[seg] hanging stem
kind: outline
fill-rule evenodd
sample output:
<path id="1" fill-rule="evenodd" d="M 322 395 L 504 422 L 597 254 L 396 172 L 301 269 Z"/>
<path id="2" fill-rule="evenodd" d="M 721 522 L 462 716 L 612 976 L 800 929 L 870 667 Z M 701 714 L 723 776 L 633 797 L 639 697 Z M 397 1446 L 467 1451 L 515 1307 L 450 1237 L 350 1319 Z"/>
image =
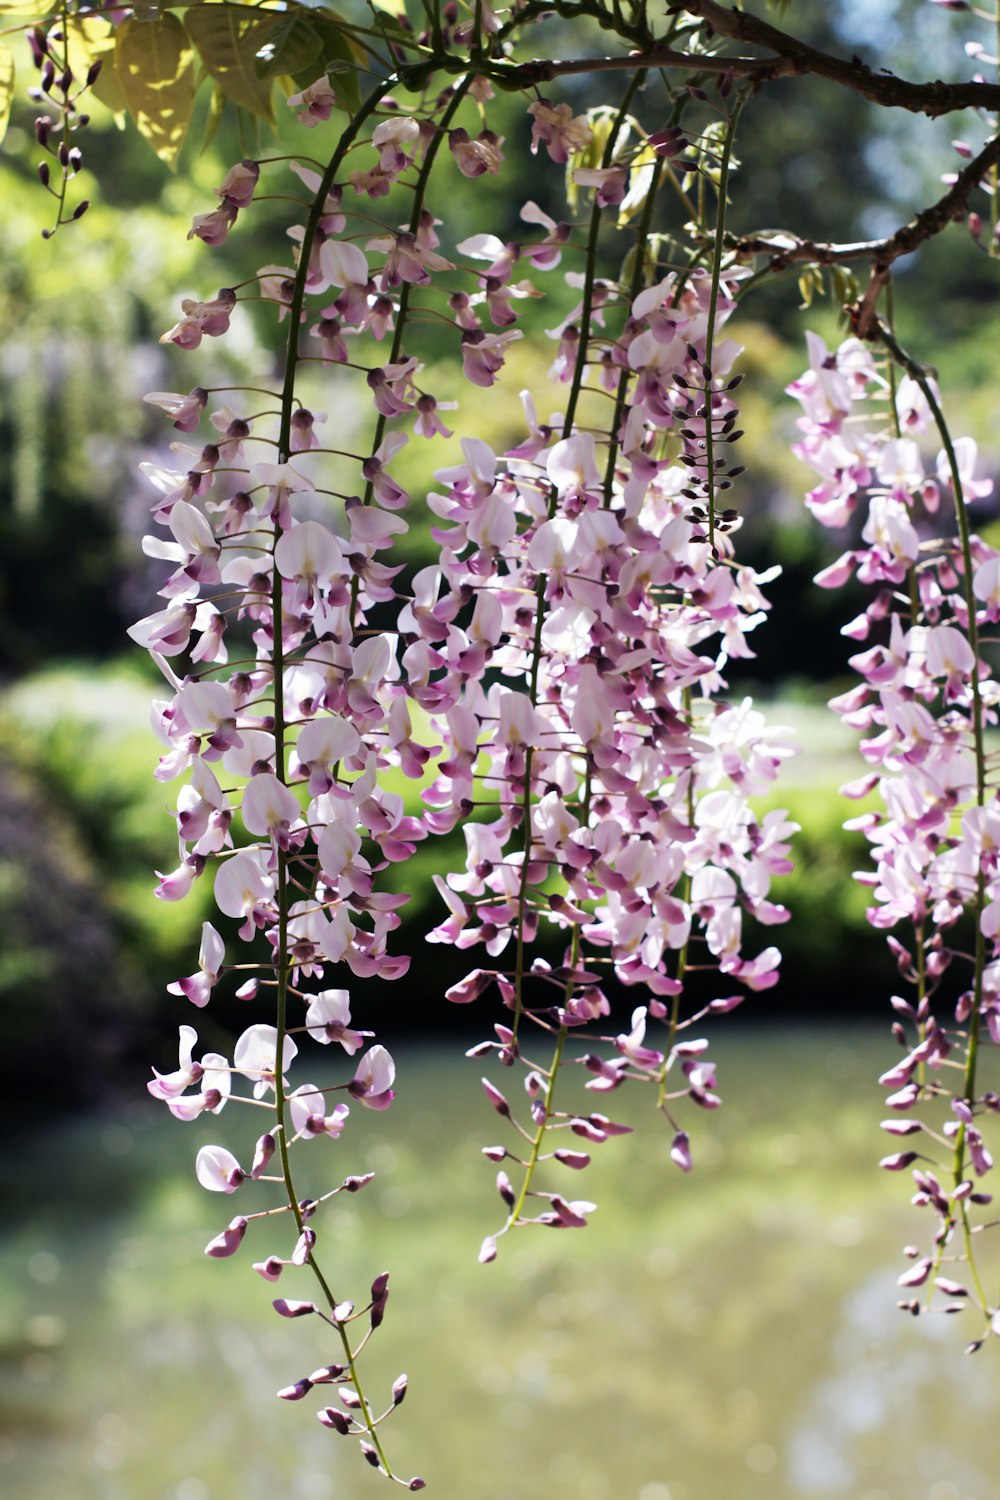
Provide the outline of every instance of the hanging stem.
<path id="1" fill-rule="evenodd" d="M 282 395 L 278 458 L 283 464 L 291 457 L 291 425 L 295 399 L 294 393 L 305 288 L 312 247 L 328 194 L 350 146 L 391 86 L 391 80 L 381 83 L 370 93 L 344 131 L 325 170 L 305 226 L 289 311 L 290 321 Z M 275 1131 L 286 1194 L 300 1233 L 304 1222 L 291 1170 L 281 1067 L 287 1024 L 287 999 L 291 965 L 288 938 L 289 880 L 287 854 L 279 849 L 277 859 L 278 944 L 274 959 L 277 979 L 276 1014 L 276 1056 L 278 1060 L 275 1084 Z M 286 721 L 284 695 L 284 648 L 282 627 L 283 581 L 276 567 L 273 573 L 271 604 L 272 611 L 275 768 L 277 779 L 286 785 Z M 348 1332 L 343 1323 L 335 1322 L 358 1398 L 366 1430 L 387 1476 L 395 1477 L 382 1447 L 372 1412 L 358 1378 Z M 311 1250 L 307 1259 L 332 1314 L 337 1302 Z M 282 534 L 277 520 L 274 527 L 275 545 Z"/>
<path id="2" fill-rule="evenodd" d="M 712 267 L 712 277 L 706 337 L 706 361 L 709 368 L 705 393 L 705 439 L 707 474 L 707 488 L 708 538 L 710 546 L 714 548 L 716 521 L 716 496 L 712 399 L 713 382 L 710 371 L 713 351 L 722 263 L 724 250 L 728 181 L 732 151 L 737 123 L 747 96 L 743 95 L 735 101 L 733 111 L 728 120 L 720 166 L 716 223 Z"/>
<path id="3" fill-rule="evenodd" d="M 898 344 L 893 334 L 877 321 L 873 333 L 921 389 L 932 415 L 946 455 L 953 488 L 958 533 L 963 562 L 962 592 L 968 619 L 968 637 L 973 659 L 970 675 L 976 779 L 976 805 L 984 807 L 986 790 L 986 761 L 983 706 L 981 690 L 977 602 L 973 589 L 973 563 L 970 527 L 956 451 L 941 407 L 924 368 Z M 980 1036 L 985 960 L 985 939 L 982 929 L 986 882 L 980 861 L 972 910 L 975 927 L 973 995 L 961 1096 L 972 1109 L 974 1105 Z M 959 1208 L 966 1258 L 983 1312 L 989 1307 L 974 1258 L 967 1204 L 962 1199 Z M 956 1135 L 952 1166 L 953 1181 L 956 1187 L 964 1180 L 966 1160 L 966 1125 L 961 1123 Z"/>

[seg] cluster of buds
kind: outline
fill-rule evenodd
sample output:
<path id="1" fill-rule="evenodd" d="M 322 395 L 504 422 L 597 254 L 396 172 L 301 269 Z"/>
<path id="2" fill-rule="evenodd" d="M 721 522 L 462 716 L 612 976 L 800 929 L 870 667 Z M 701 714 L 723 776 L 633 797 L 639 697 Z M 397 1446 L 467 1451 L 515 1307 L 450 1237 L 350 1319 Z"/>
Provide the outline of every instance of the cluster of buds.
<path id="1" fill-rule="evenodd" d="M 36 27 L 27 32 L 33 63 L 40 76 L 38 84 L 30 90 L 30 97 L 46 111 L 34 118 L 35 138 L 45 154 L 38 164 L 38 177 L 44 189 L 57 201 L 55 225 L 42 231 L 43 238 L 51 238 L 62 225 L 81 219 L 89 207 L 89 201 L 83 198 L 71 208 L 67 200 L 69 184 L 82 169 L 83 160 L 77 134 L 89 124 L 89 115 L 79 108 L 81 98 L 97 82 L 102 66 L 100 58 L 93 60 L 82 78 L 76 76 L 70 62 L 70 49 L 66 29 L 68 22 L 65 18 L 47 27 Z"/>

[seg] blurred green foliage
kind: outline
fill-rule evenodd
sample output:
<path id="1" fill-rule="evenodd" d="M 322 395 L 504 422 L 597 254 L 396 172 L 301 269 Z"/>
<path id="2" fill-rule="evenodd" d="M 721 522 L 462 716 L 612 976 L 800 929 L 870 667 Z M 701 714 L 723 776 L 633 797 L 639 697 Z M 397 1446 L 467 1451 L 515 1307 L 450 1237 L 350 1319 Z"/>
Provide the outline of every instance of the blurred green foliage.
<path id="1" fill-rule="evenodd" d="M 97 1026 L 109 1059 L 134 1044 L 163 1002 L 163 982 L 191 969 L 205 890 L 177 908 L 154 902 L 151 870 L 175 864 L 169 787 L 151 780 L 156 747 L 144 723 L 156 682 L 124 647 L 124 625 L 152 608 L 158 576 L 139 554 L 151 495 L 134 470 L 142 457 L 170 463 L 171 429 L 136 398 L 146 389 L 267 382 L 279 366 L 272 307 L 245 302 L 230 339 L 203 345 L 195 359 L 155 340 L 174 321 L 179 294 L 203 296 L 249 277 L 261 263 L 286 259 L 289 204 L 262 195 L 220 252 L 184 238 L 192 215 L 213 205 L 212 189 L 247 149 L 280 156 L 290 140 L 290 114 L 278 100 L 276 135 L 253 140 L 231 106 L 218 115 L 207 96 L 196 103 L 190 138 L 173 176 L 133 130 L 119 130 L 109 108 L 96 106 L 85 163 L 97 173 L 88 217 L 44 244 L 50 204 L 36 182 L 30 107 L 17 101 L 5 147 L 0 241 L 0 575 L 0 815 L 4 829 L 0 892 L 14 916 L 0 962 L 0 1043 L 44 1049 L 57 1034 L 70 1052 L 87 1024 Z M 786 79 L 756 94 L 744 113 L 730 224 L 736 233 L 784 227 L 820 238 L 850 239 L 890 231 L 941 192 L 938 178 L 955 165 L 952 136 L 983 137 L 976 118 L 893 121 L 821 81 Z M 853 645 L 837 634 L 852 601 L 813 589 L 810 579 L 834 549 L 803 514 L 800 496 L 810 477 L 789 453 L 796 414 L 781 392 L 805 362 L 796 273 L 751 293 L 733 330 L 744 346 L 741 555 L 759 567 L 782 563 L 773 619 L 753 637 L 758 660 L 732 666 L 733 689 L 808 700 L 806 709 L 840 688 Z M 786 953 L 785 1004 L 820 1011 L 842 994 L 865 1002 L 889 975 L 882 940 L 864 921 L 864 894 L 848 877 L 865 859 L 863 840 L 844 838 L 836 784 L 853 774 L 848 743 L 827 758 L 812 754 L 812 781 L 794 782 L 777 799 L 801 825 L 795 873 L 778 884 L 797 919 L 777 935 Z M 902 341 L 939 367 L 948 411 L 985 445 L 987 468 L 996 469 L 1000 328 L 993 266 L 959 225 L 897 268 L 896 307 Z M 966 66 L 953 18 L 919 0 L 790 5 L 782 22 L 823 47 L 863 55 L 910 77 L 926 77 L 930 58 L 952 57 L 955 74 Z M 528 195 L 558 219 L 565 214 L 559 173 L 542 173 L 530 153 L 522 100 L 501 94 L 487 107 L 490 125 L 506 138 L 504 172 L 486 194 L 470 189 L 448 161 L 432 206 L 447 212 L 450 241 L 485 230 L 513 239 Z M 476 432 L 498 450 L 524 434 L 519 390 L 541 391 L 556 346 L 548 334 L 575 303 L 561 271 L 533 276 L 544 296 L 529 302 L 503 381 L 475 406 Z M 452 845 L 425 846 L 391 878 L 414 892 L 400 946 L 417 949 L 415 974 L 387 1005 L 440 995 L 440 967 L 456 956 L 418 940 L 440 910 L 430 877 L 450 862 Z M 303 393 L 335 426 L 344 447 L 364 440 L 370 417 L 341 371 L 316 368 Z M 442 401 L 467 399 L 456 370 L 454 331 L 425 325 L 418 332 L 429 385 Z M 458 437 L 446 442 L 412 443 L 393 468 L 418 498 L 434 487 L 433 471 L 459 457 Z M 569 78 L 559 92 L 579 110 L 615 96 L 619 82 Z M 429 562 L 429 518 L 415 505 L 404 558 L 410 571 Z M 818 296 L 807 321 L 830 341 L 838 338 L 837 307 Z M 554 19 L 539 34 L 553 53 L 589 42 Z M 657 227 L 669 238 L 685 211 L 666 198 Z M 564 397 L 551 386 L 539 406 L 543 421 Z M 398 196 L 377 207 L 389 223 L 403 213 Z M 771 995 L 753 1002 L 764 1014 L 781 1000 Z M 837 733 L 828 719 L 813 740 Z"/>

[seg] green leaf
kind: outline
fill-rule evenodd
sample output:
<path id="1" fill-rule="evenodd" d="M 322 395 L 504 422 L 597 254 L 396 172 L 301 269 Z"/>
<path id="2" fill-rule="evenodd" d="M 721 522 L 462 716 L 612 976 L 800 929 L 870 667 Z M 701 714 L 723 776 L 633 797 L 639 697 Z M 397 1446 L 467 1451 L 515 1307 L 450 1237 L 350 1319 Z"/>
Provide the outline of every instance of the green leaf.
<path id="1" fill-rule="evenodd" d="M 401 16 L 405 16 L 406 12 L 405 0 L 371 0 L 371 3 L 379 9 L 382 10 L 395 17 Z"/>
<path id="2" fill-rule="evenodd" d="M 360 90 L 355 69 L 367 67 L 368 54 L 365 48 L 349 29 L 341 16 L 326 6 L 310 12 L 310 24 L 319 35 L 321 46 L 317 67 L 315 59 L 310 68 L 298 71 L 292 76 L 299 89 L 306 87 L 329 69 L 336 72 L 333 86 L 346 113 L 352 114 L 360 107 Z"/>
<path id="3" fill-rule="evenodd" d="M 280 75 L 292 76 L 310 67 L 319 56 L 321 45 L 320 37 L 308 18 L 299 10 L 281 17 L 268 27 L 255 61 L 258 74 L 261 78 L 270 79 Z"/>
<path id="4" fill-rule="evenodd" d="M 168 13 L 152 21 L 126 20 L 117 31 L 116 69 L 125 103 L 139 131 L 160 158 L 173 170 L 188 130 L 195 96 L 195 79 L 192 50 L 180 20 Z"/>
<path id="5" fill-rule="evenodd" d="M 69 65 L 78 78 L 85 76 L 91 63 L 99 59 L 102 64 L 101 73 L 92 88 L 96 97 L 116 114 L 125 111 L 126 103 L 116 66 L 117 30 L 105 18 L 84 14 L 70 16 L 67 31 L 67 48 Z"/>
<path id="6" fill-rule="evenodd" d="M 257 54 L 274 22 L 260 20 L 260 12 L 247 7 L 211 3 L 194 6 L 186 11 L 185 22 L 188 33 L 197 48 L 205 67 L 229 99 L 271 124 L 274 124 L 271 78 L 260 78 L 257 71 Z"/>
<path id="7" fill-rule="evenodd" d="M 199 150 L 199 155 L 205 151 L 215 136 L 222 119 L 226 103 L 226 98 L 219 86 L 213 86 Z"/>
<path id="8" fill-rule="evenodd" d="M 9 49 L 0 42 L 0 141 L 2 141 L 8 126 L 14 92 L 15 72 L 14 59 Z"/>

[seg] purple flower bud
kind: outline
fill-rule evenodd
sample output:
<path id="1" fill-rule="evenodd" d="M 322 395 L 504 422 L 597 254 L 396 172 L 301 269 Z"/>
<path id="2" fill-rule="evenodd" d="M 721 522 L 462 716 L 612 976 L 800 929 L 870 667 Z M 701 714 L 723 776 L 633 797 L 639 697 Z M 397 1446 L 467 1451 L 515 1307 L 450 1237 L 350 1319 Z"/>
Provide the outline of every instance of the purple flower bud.
<path id="1" fill-rule="evenodd" d="M 342 1323 L 349 1319 L 354 1311 L 354 1301 L 346 1300 L 335 1305 L 332 1312 L 332 1317 L 335 1322 Z"/>
<path id="2" fill-rule="evenodd" d="M 488 1098 L 498 1113 L 504 1116 L 510 1116 L 510 1108 L 506 1099 L 485 1076 L 482 1080 L 482 1085 Z"/>
<path id="3" fill-rule="evenodd" d="M 483 1241 L 478 1256 L 478 1260 L 480 1264 L 486 1264 L 495 1260 L 497 1253 L 497 1243 L 495 1237 L 491 1236 L 487 1236 Z"/>
<path id="4" fill-rule="evenodd" d="M 276 1145 L 275 1137 L 268 1131 L 258 1139 L 249 1177 L 254 1180 L 258 1179 L 265 1170 L 274 1152 Z"/>
<path id="5" fill-rule="evenodd" d="M 426 1483 L 422 1478 L 414 1477 L 409 1482 L 407 1487 L 409 1491 L 413 1492 L 421 1490 L 426 1487 Z"/>
<path id="6" fill-rule="evenodd" d="M 342 1186 L 344 1189 L 352 1193 L 359 1191 L 374 1179 L 374 1172 L 361 1175 L 355 1176 L 350 1176 L 344 1179 Z"/>
<path id="7" fill-rule="evenodd" d="M 684 1172 L 691 1171 L 693 1163 L 690 1150 L 689 1137 L 685 1132 L 681 1131 L 676 1134 L 672 1143 L 670 1153 L 671 1160 Z"/>
<path id="8" fill-rule="evenodd" d="M 587 1153 L 559 1149 L 555 1151 L 554 1158 L 562 1164 L 575 1170 L 581 1170 L 590 1164 L 591 1158 Z"/>
<path id="9" fill-rule="evenodd" d="M 387 1300 L 388 1294 L 389 1272 L 383 1272 L 376 1276 L 371 1285 L 371 1299 L 373 1303 L 383 1303 Z"/>
<path id="10" fill-rule="evenodd" d="M 299 1400 L 306 1396 L 312 1387 L 312 1381 L 304 1377 L 293 1384 L 281 1389 L 276 1393 L 277 1397 L 284 1400 L 295 1401 Z"/>
<path id="11" fill-rule="evenodd" d="M 401 1374 L 393 1383 L 391 1390 L 392 1392 L 392 1402 L 394 1407 L 400 1405 L 404 1399 L 406 1394 L 408 1383 L 408 1378 L 406 1374 Z"/>
<path id="12" fill-rule="evenodd" d="M 924 1257 L 909 1268 L 897 1279 L 897 1285 L 908 1288 L 918 1287 L 925 1283 L 930 1273 L 932 1262 L 930 1258 Z"/>
<path id="13" fill-rule="evenodd" d="M 253 1264 L 253 1269 L 267 1281 L 276 1281 L 279 1277 L 285 1263 L 276 1257 L 270 1256 L 265 1261 Z"/>
<path id="14" fill-rule="evenodd" d="M 319 1369 L 311 1373 L 309 1379 L 313 1385 L 330 1383 L 340 1378 L 344 1374 L 345 1366 L 333 1364 Z"/>
<path id="15" fill-rule="evenodd" d="M 284 1299 L 275 1299 L 272 1304 L 275 1310 L 280 1315 L 287 1318 L 295 1318 L 316 1312 L 317 1308 L 313 1302 Z"/>
<path id="16" fill-rule="evenodd" d="M 509 1207 L 513 1207 L 516 1197 L 508 1175 L 502 1171 L 497 1174 L 496 1183 L 497 1189 L 503 1201 Z"/>
<path id="17" fill-rule="evenodd" d="M 962 1284 L 954 1281 L 949 1278 L 938 1276 L 936 1280 L 936 1285 L 945 1295 L 957 1297 L 965 1297 L 969 1296 L 968 1289 Z"/>
<path id="18" fill-rule="evenodd" d="M 316 1242 L 316 1234 L 314 1230 L 307 1227 L 301 1232 L 291 1256 L 291 1263 L 296 1266 L 301 1266 L 307 1263 L 311 1252 Z"/>
<path id="19" fill-rule="evenodd" d="M 372 1466 L 378 1468 L 379 1464 L 378 1454 L 373 1446 L 365 1441 L 361 1441 L 359 1445 L 362 1453 L 368 1463 Z"/>
<path id="20" fill-rule="evenodd" d="M 239 1216 L 233 1218 L 227 1228 L 223 1231 L 206 1246 L 204 1254 L 217 1258 L 224 1258 L 234 1254 L 242 1242 L 246 1231 L 248 1222 L 245 1217 Z"/>
<path id="21" fill-rule="evenodd" d="M 445 998 L 454 1003 L 464 1004 L 472 1002 L 488 988 L 494 977 L 490 971 L 478 969 L 472 971 L 462 980 L 445 991 Z"/>
<path id="22" fill-rule="evenodd" d="M 83 200 L 75 208 L 71 216 L 73 220 L 80 220 L 88 210 L 90 206 L 89 200 Z"/>
<path id="23" fill-rule="evenodd" d="M 488 1146 L 482 1148 L 482 1153 L 490 1160 L 498 1163 L 505 1159 L 508 1153 L 505 1147 L 498 1145 L 496 1146 Z M 556 1153 L 557 1157 L 560 1154 Z"/>
<path id="24" fill-rule="evenodd" d="M 103 67 L 103 59 L 97 58 L 89 67 L 86 77 L 86 87 L 90 87 L 95 83 L 101 72 Z"/>
<path id="25" fill-rule="evenodd" d="M 910 1151 L 890 1155 L 880 1159 L 879 1166 L 889 1171 L 899 1171 L 904 1169 L 917 1159 L 918 1153 Z"/>
<path id="26" fill-rule="evenodd" d="M 34 122 L 34 128 L 38 144 L 44 148 L 47 144 L 53 121 L 50 116 L 44 115 L 36 118 Z"/>
<path id="27" fill-rule="evenodd" d="M 43 161 L 38 164 L 37 170 L 39 179 L 43 187 L 48 187 L 50 182 L 50 169 L 48 163 Z"/>
<path id="28" fill-rule="evenodd" d="M 324 1425 L 335 1430 L 342 1435 L 348 1434 L 350 1430 L 350 1421 L 341 1411 L 328 1406 L 317 1413 L 318 1420 Z"/>
<path id="29" fill-rule="evenodd" d="M 339 1398 L 344 1406 L 351 1410 L 360 1409 L 362 1403 L 360 1397 L 355 1390 L 349 1387 L 344 1387 L 338 1392 Z"/>

